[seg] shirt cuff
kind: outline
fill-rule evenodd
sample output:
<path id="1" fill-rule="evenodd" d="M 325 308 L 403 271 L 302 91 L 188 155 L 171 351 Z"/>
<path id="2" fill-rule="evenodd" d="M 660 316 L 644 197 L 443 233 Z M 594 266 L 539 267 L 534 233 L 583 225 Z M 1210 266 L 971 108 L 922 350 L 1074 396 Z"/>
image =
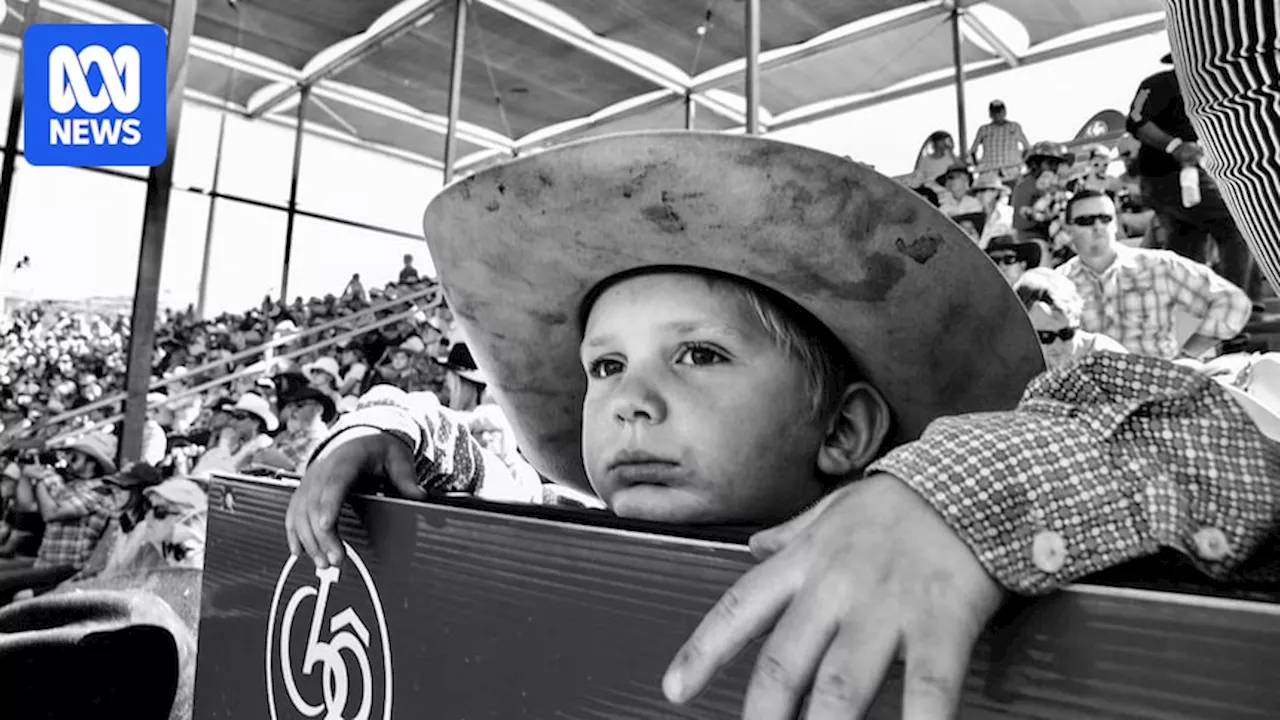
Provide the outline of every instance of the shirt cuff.
<path id="1" fill-rule="evenodd" d="M 895 449 L 869 468 L 897 476 L 926 500 L 964 541 L 991 576 L 1012 593 L 1031 595 L 1047 593 L 1082 577 L 1167 548 L 1184 553 L 1203 573 L 1221 579 L 1280 572 L 1280 563 L 1250 560 L 1263 547 L 1280 504 L 1280 445 L 1266 438 L 1232 399 L 1212 381 L 1165 362 L 1161 378 L 1123 374 L 1123 368 L 1153 367 L 1154 359 L 1116 355 L 1095 363 L 1095 369 L 1118 371 L 1115 384 L 1088 401 L 1079 400 L 1080 389 L 1063 378 L 1075 371 L 1083 388 L 1102 381 L 1078 369 L 1031 387 L 1019 410 L 942 418 L 933 423 L 920 440 Z M 1160 381 L 1128 395 L 1122 387 L 1141 379 Z"/>

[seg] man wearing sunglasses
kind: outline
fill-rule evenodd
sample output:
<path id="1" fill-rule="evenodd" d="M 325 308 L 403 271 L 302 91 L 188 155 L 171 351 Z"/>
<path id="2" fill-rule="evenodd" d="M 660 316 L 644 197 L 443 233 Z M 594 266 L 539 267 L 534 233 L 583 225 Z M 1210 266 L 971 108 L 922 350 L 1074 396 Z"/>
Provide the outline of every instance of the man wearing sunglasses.
<path id="1" fill-rule="evenodd" d="M 1082 329 L 1113 337 L 1132 353 L 1172 360 L 1183 356 L 1199 358 L 1223 341 L 1236 337 L 1247 323 L 1252 309 L 1250 300 L 1241 289 L 1212 271 L 1208 266 L 1169 251 L 1128 247 L 1117 240 L 1116 207 L 1110 196 L 1092 189 L 1075 194 L 1064 211 L 1077 256 L 1059 268 L 1075 285 L 1084 303 Z M 1182 343 L 1177 332 L 1178 310 L 1199 320 L 1193 334 Z"/>

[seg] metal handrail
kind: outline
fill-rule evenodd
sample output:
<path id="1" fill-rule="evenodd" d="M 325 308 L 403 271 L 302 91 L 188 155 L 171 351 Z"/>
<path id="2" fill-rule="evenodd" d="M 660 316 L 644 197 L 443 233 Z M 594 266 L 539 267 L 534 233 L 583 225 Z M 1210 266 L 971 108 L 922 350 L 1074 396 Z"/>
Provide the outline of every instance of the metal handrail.
<path id="1" fill-rule="evenodd" d="M 280 346 L 291 343 L 303 337 L 327 330 L 365 315 L 378 312 L 406 302 L 410 302 L 430 294 L 436 294 L 433 303 L 438 304 L 439 286 L 434 286 L 395 299 L 377 306 L 371 306 L 351 314 L 313 326 L 301 329 L 294 333 L 237 352 L 228 357 L 210 361 L 187 371 L 187 375 L 195 375 Z M 128 401 L 127 392 L 122 391 L 51 417 L 38 426 L 28 430 L 24 435 L 29 436 L 97 409 Z M 183 380 L 183 375 L 154 381 L 148 388 L 149 393 Z"/>
<path id="2" fill-rule="evenodd" d="M 1062 143 L 1070 150 L 1075 151 L 1090 145 L 1114 146 L 1124 134 L 1112 132 L 1095 137 L 1074 139 L 1068 142 Z M 1025 165 L 1025 161 L 1002 165 L 986 165 L 979 163 L 969 163 L 979 173 L 999 172 L 1013 168 L 1020 168 Z M 904 182 L 915 176 L 915 171 L 894 176 L 894 179 L 900 182 Z"/>
<path id="3" fill-rule="evenodd" d="M 375 329 L 398 322 L 411 317 L 419 311 L 415 309 L 402 312 L 318 342 L 311 345 L 280 354 L 277 359 L 291 359 L 360 335 Z M 263 360 L 199 385 L 194 386 L 149 407 L 163 407 L 222 385 L 230 383 L 242 377 L 263 372 L 269 367 L 270 362 Z M 45 441 L 45 446 L 52 446 L 70 439 L 90 433 L 100 428 L 114 424 L 125 417 L 124 413 L 118 413 L 112 416 L 85 426 L 65 431 Z M 440 297 L 433 299 L 433 307 L 439 305 Z"/>

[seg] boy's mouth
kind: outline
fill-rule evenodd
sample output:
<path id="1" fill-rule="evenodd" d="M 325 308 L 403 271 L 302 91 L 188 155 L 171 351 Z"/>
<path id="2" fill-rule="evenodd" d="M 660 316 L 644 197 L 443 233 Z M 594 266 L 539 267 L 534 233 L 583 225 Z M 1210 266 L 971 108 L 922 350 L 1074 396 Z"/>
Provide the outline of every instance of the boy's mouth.
<path id="1" fill-rule="evenodd" d="M 680 466 L 678 462 L 641 451 L 626 450 L 621 452 L 612 459 L 607 466 L 607 471 L 621 484 L 626 486 L 645 485 L 670 485 L 677 481 L 680 474 Z"/>

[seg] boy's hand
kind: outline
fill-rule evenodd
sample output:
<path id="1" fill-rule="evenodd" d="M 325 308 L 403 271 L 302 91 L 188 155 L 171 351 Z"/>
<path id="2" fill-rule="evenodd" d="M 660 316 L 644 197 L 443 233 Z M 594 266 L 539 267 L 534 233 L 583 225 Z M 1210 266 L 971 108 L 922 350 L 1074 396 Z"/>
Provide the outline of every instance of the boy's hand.
<path id="1" fill-rule="evenodd" d="M 752 539 L 753 552 L 771 557 L 745 575 L 718 603 L 678 654 L 662 683 L 669 701 L 684 703 L 700 692 L 715 673 L 753 639 L 773 629 L 760 652 L 747 693 L 742 717 L 746 720 L 784 720 L 794 717 L 808 696 L 807 720 L 848 720 L 865 716 L 894 657 L 905 656 L 906 668 L 902 716 L 919 720 L 945 720 L 956 715 L 974 642 L 1003 599 L 1003 593 L 962 540 L 921 497 L 894 476 L 879 475 L 851 484 L 793 521 Z"/>
<path id="2" fill-rule="evenodd" d="M 336 530 L 337 520 L 344 500 L 356 482 L 365 478 L 387 481 L 403 496 L 412 499 L 424 499 L 426 494 L 417 486 L 412 452 L 404 443 L 389 433 L 359 428 L 344 432 L 310 464 L 289 503 L 285 524 L 290 551 L 294 556 L 303 552 L 310 555 L 318 568 L 323 569 L 341 563 L 344 554 Z"/>

